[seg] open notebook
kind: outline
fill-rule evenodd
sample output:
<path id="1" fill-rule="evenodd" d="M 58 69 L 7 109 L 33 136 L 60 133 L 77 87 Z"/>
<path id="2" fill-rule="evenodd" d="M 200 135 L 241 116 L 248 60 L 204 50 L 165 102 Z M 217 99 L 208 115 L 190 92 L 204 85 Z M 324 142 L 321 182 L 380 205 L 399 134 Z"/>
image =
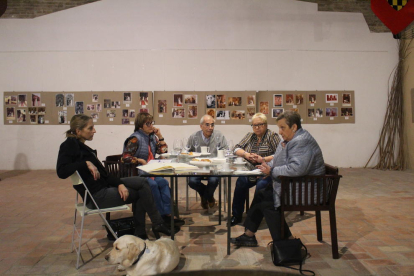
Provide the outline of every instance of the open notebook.
<path id="1" fill-rule="evenodd" d="M 184 163 L 160 163 L 156 162 L 158 163 L 152 163 L 138 167 L 139 169 L 148 173 L 154 172 L 158 172 L 168 170 L 184 171 L 191 170 L 195 170 L 200 169 L 196 166 L 191 165 Z"/>

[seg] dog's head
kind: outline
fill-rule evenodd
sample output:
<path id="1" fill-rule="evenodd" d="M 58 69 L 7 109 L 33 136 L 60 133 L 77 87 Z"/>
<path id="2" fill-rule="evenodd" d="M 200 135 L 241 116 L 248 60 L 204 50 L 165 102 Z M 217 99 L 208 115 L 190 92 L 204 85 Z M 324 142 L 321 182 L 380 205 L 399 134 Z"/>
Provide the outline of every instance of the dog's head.
<path id="1" fill-rule="evenodd" d="M 125 267 L 129 267 L 134 262 L 141 251 L 145 248 L 145 244 L 143 240 L 137 237 L 130 235 L 124 235 L 116 240 L 113 245 L 113 249 L 104 257 L 110 264 L 119 264 Z"/>

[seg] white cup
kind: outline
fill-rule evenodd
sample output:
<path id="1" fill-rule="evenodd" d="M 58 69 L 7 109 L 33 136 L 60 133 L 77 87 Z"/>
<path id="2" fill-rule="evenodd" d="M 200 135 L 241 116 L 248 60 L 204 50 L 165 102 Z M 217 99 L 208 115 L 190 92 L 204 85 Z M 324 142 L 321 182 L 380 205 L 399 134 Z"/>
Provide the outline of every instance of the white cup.
<path id="1" fill-rule="evenodd" d="M 236 163 L 243 163 L 244 162 L 244 158 L 242 157 L 237 157 L 235 164 Z"/>
<path id="2" fill-rule="evenodd" d="M 219 159 L 224 158 L 225 158 L 224 154 L 224 150 L 218 150 L 217 153 L 217 158 L 221 158 Z"/>
<path id="3" fill-rule="evenodd" d="M 201 153 L 208 153 L 209 151 L 209 147 L 205 146 L 201 146 L 200 149 L 201 147 Z"/>
<path id="4" fill-rule="evenodd" d="M 229 171 L 230 169 L 230 164 L 228 163 L 223 163 L 222 166 L 222 170 L 225 171 Z"/>

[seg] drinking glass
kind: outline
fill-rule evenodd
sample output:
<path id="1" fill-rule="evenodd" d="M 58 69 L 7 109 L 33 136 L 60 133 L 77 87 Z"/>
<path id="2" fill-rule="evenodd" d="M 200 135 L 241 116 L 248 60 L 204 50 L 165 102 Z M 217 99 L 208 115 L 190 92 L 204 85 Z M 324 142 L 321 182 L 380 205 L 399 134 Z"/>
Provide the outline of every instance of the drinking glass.
<path id="1" fill-rule="evenodd" d="M 174 151 L 177 155 L 180 154 L 182 147 L 182 143 L 181 139 L 174 139 L 173 146 Z"/>
<path id="2" fill-rule="evenodd" d="M 193 145 L 195 149 L 195 152 L 198 152 L 197 148 L 199 147 L 200 143 L 198 138 L 196 137 L 194 137 L 193 141 Z"/>
<path id="3" fill-rule="evenodd" d="M 228 148 L 226 150 L 226 154 L 227 156 L 231 156 L 233 153 L 233 149 L 234 145 L 232 140 L 229 140 L 228 143 Z"/>
<path id="4" fill-rule="evenodd" d="M 182 143 L 184 153 L 185 151 L 187 154 L 191 146 L 188 144 L 188 138 L 183 138 Z"/>
<path id="5" fill-rule="evenodd" d="M 220 142 L 220 138 L 221 137 L 217 136 L 214 138 L 216 139 L 216 143 L 217 151 L 220 150 L 221 143 Z"/>

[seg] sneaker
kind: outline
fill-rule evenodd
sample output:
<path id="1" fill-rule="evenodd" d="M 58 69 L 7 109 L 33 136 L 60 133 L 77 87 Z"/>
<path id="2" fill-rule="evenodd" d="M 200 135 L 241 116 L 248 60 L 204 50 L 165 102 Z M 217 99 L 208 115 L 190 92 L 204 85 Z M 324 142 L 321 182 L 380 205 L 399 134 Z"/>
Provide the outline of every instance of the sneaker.
<path id="1" fill-rule="evenodd" d="M 231 219 L 231 226 L 234 226 L 242 222 L 242 217 L 236 216 L 232 216 Z"/>
<path id="2" fill-rule="evenodd" d="M 215 206 L 216 202 L 215 198 L 213 196 L 209 201 L 208 199 L 208 204 L 209 208 L 213 208 Z"/>
<path id="3" fill-rule="evenodd" d="M 201 197 L 201 207 L 204 209 L 208 209 L 208 202 L 205 198 L 204 200 L 204 197 Z"/>
<path id="4" fill-rule="evenodd" d="M 235 245 L 238 246 L 253 247 L 257 247 L 258 245 L 258 243 L 255 236 L 251 237 L 250 237 L 245 234 L 242 235 L 236 238 L 231 238 L 230 242 Z"/>

